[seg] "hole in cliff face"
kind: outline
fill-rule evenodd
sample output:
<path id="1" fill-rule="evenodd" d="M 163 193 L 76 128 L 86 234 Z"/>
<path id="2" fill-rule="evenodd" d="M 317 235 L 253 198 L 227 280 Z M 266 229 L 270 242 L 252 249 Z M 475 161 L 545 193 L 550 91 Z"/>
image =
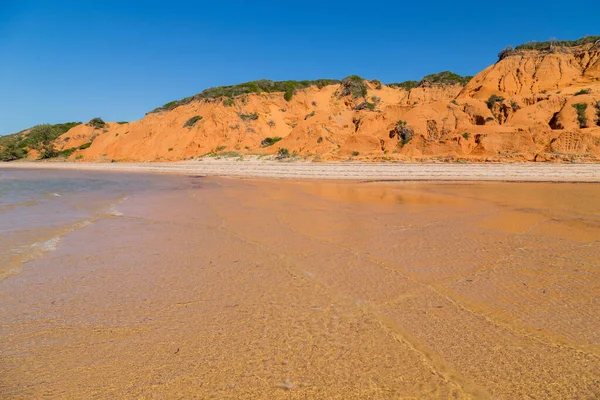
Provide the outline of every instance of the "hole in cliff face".
<path id="1" fill-rule="evenodd" d="M 561 129 L 565 128 L 557 121 L 559 112 L 555 112 L 549 123 L 550 128 L 554 130 Z"/>
<path id="2" fill-rule="evenodd" d="M 355 118 L 357 117 L 353 118 L 353 121 L 352 121 L 355 127 L 355 134 L 359 129 L 360 125 L 362 121 L 362 118 Z"/>
<path id="3" fill-rule="evenodd" d="M 474 115 L 474 121 L 475 125 L 485 125 L 485 119 L 484 117 L 480 115 L 476 115 L 475 117 Z"/>

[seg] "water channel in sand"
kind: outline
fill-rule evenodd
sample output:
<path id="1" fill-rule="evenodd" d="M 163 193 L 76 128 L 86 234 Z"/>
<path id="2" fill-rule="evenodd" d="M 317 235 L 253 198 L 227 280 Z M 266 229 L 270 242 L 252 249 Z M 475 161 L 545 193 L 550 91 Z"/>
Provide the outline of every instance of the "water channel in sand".
<path id="1" fill-rule="evenodd" d="M 11 398 L 339 398 L 593 398 L 600 394 L 600 184 L 290 182 L 131 174 L 114 174 L 126 182 L 144 180 L 144 185 L 104 190 L 116 212 L 98 214 L 89 224 L 64 234 L 55 249 L 23 264 L 19 272 L 0 281 L 0 396 Z"/>

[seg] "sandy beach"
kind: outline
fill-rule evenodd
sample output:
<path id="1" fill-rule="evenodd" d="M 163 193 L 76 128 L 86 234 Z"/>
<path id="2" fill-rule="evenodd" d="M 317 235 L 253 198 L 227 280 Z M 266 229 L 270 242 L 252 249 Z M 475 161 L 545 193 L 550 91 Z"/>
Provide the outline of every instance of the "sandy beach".
<path id="1" fill-rule="evenodd" d="M 65 169 L 87 171 L 158 172 L 223 177 L 292 179 L 365 180 L 371 181 L 382 180 L 413 181 L 495 181 L 520 182 L 600 182 L 600 164 L 590 163 L 573 164 L 535 163 L 373 163 L 348 162 L 322 163 L 295 161 L 277 161 L 259 160 L 255 158 L 243 159 L 225 159 L 205 158 L 197 161 L 137 163 L 94 163 L 72 162 L 32 162 L 0 163 L 0 168 Z"/>

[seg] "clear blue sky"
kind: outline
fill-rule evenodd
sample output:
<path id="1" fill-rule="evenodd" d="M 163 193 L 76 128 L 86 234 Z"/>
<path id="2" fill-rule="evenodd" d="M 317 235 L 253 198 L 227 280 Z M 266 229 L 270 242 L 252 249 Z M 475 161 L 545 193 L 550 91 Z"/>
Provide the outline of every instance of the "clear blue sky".
<path id="1" fill-rule="evenodd" d="M 52 1 L 0 0 L 0 134 L 12 133 L 40 123 L 56 123 L 74 120 L 85 121 L 97 116 L 110 121 L 141 119 L 148 111 L 169 101 L 192 95 L 208 87 L 232 84 L 263 78 L 275 80 L 294 79 L 341 78 L 353 74 L 388 83 L 420 78 L 426 74 L 447 70 L 470 76 L 496 61 L 497 52 L 506 46 L 550 38 L 569 39 L 600 34 L 600 0 L 581 0 L 574 3 L 553 1 L 490 2 L 432 1 L 401 2 L 397 1 L 189 1 Z"/>

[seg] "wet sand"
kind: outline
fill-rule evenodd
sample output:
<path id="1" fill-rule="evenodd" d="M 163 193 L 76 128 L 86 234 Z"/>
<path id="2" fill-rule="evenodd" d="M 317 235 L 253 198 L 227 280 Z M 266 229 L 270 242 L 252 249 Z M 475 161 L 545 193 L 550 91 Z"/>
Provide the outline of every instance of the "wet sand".
<path id="1" fill-rule="evenodd" d="M 555 164 L 549 163 L 407 163 L 323 162 L 291 161 L 287 160 L 281 161 L 266 160 L 255 157 L 243 158 L 216 158 L 209 157 L 198 160 L 177 162 L 120 163 L 47 162 L 22 162 L 0 163 L 0 169 L 7 168 L 55 169 L 89 171 L 152 172 L 227 177 L 290 179 L 366 180 L 431 181 L 499 181 L 522 182 L 577 182 L 600 183 L 600 164 L 590 163 Z"/>
<path id="2" fill-rule="evenodd" d="M 600 389 L 600 185 L 529 183 L 380 183 L 244 180 L 162 175 L 165 180 L 174 180 L 177 190 L 135 192 L 117 206 L 118 211 L 64 237 L 55 251 L 24 265 L 21 272 L 0 282 L 0 398 L 331 398 L 335 399 L 446 398 L 598 398 Z"/>

